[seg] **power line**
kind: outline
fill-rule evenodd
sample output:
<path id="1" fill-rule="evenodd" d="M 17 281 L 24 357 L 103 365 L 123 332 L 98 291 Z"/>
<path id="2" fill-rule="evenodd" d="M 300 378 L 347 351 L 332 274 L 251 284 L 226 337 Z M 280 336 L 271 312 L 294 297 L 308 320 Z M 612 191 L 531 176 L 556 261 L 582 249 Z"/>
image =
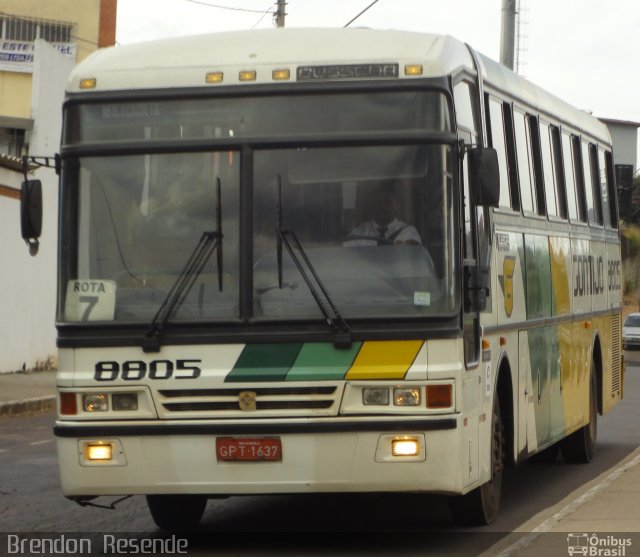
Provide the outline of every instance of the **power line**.
<path id="1" fill-rule="evenodd" d="M 374 0 L 374 1 L 352 19 L 346 24 L 344 25 L 345 29 L 347 27 L 362 15 L 380 0 Z"/>
<path id="2" fill-rule="evenodd" d="M 258 20 L 251 28 L 252 29 L 254 29 L 264 18 L 268 13 L 275 13 L 270 9 L 272 8 L 268 8 L 262 15 Z"/>
<path id="3" fill-rule="evenodd" d="M 186 1 L 197 4 L 205 6 L 219 9 L 223 9 L 232 11 L 236 11 L 262 14 L 263 10 L 250 9 L 246 8 L 242 8 L 212 4 L 198 0 L 186 0 Z"/>

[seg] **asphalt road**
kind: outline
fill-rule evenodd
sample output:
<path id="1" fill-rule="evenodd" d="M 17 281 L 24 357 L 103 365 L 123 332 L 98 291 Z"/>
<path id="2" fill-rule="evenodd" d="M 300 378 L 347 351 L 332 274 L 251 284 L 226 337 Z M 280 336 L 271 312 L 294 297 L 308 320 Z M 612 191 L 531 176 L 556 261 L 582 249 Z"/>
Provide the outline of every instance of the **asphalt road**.
<path id="1" fill-rule="evenodd" d="M 189 536 L 189 555 L 337 555 L 476 555 L 522 524 L 616 464 L 640 445 L 640 366 L 639 352 L 626 352 L 625 398 L 614 411 L 599 420 L 598 447 L 595 459 L 588 465 L 568 465 L 559 460 L 553 463 L 529 462 L 505 473 L 501 512 L 495 523 L 486 528 L 464 531 L 454 526 L 442 497 L 418 495 L 342 495 L 235 497 L 219 501 L 210 501 L 198 532 Z M 101 544 L 103 534 L 113 532 L 135 532 L 138 538 L 161 536 L 150 517 L 143 497 L 134 497 L 120 503 L 115 510 L 82 507 L 65 499 L 60 492 L 55 444 L 52 432 L 53 415 L 0 419 L 0 533 L 54 532 L 93 539 L 96 547 Z M 0 556 L 6 550 L 0 535 Z M 101 497 L 100 502 L 108 503 L 109 499 Z"/>

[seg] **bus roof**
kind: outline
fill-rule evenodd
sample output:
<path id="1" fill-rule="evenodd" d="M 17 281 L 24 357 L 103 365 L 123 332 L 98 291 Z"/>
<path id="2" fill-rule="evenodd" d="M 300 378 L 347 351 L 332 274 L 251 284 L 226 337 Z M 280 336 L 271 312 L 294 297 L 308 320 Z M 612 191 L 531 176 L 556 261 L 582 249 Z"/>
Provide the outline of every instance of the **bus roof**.
<path id="1" fill-rule="evenodd" d="M 464 69 L 475 73 L 473 60 L 468 46 L 451 36 L 402 31 L 363 29 L 306 29 L 283 28 L 277 29 L 227 32 L 174 38 L 97 50 L 74 69 L 68 82 L 67 93 L 107 91 L 155 90 L 170 88 L 217 87 L 263 83 L 289 83 L 297 81 L 297 69 L 303 66 L 332 66 L 361 65 L 365 68 L 388 64 L 398 67 L 396 78 L 437 77 L 449 75 Z M 585 131 L 601 141 L 610 144 L 608 128 L 593 116 L 568 104 L 485 56 L 479 55 L 485 82 L 510 98 L 517 98 L 526 104 Z M 422 73 L 417 76 L 405 75 L 405 65 L 422 65 Z M 273 70 L 289 70 L 289 79 L 274 82 Z M 222 74 L 222 81 L 207 83 L 206 74 Z M 255 72 L 255 77 L 243 82 L 240 72 Z M 88 90 L 81 87 L 82 80 L 96 80 Z"/>
<path id="2" fill-rule="evenodd" d="M 607 126 L 591 114 L 575 107 L 558 98 L 540 87 L 515 73 L 503 65 L 479 53 L 477 53 L 483 67 L 483 75 L 485 86 L 491 86 L 505 95 L 509 98 L 516 98 L 525 104 L 524 108 L 533 107 L 545 114 L 586 132 L 608 145 L 612 144 Z"/>
<path id="3" fill-rule="evenodd" d="M 76 67 L 69 80 L 67 92 L 80 91 L 79 85 L 80 79 L 98 79 L 96 90 L 122 90 L 176 87 L 212 87 L 204 81 L 206 73 L 224 71 L 223 85 L 235 85 L 240 83 L 238 72 L 256 70 L 257 78 L 253 83 L 272 83 L 272 69 L 291 69 L 291 82 L 296 80 L 296 68 L 301 65 L 333 65 L 385 63 L 400 65 L 399 77 L 404 77 L 404 64 L 423 64 L 423 77 L 447 75 L 461 65 L 472 66 L 472 59 L 466 46 L 452 37 L 401 31 L 387 31 L 364 29 L 282 29 L 229 32 L 175 38 L 98 50 Z"/>

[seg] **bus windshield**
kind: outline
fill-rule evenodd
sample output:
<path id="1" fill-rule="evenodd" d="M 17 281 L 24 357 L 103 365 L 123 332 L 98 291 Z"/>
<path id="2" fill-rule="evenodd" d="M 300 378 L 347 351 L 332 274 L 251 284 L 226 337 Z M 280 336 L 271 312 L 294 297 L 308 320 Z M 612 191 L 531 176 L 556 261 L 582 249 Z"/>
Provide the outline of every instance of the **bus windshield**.
<path id="1" fill-rule="evenodd" d="M 78 147 L 76 156 L 65 158 L 63 177 L 63 253 L 69 254 L 61 264 L 59 318 L 61 322 L 97 322 L 150 323 L 183 271 L 203 233 L 221 232 L 220 253 L 204 261 L 189 287 L 183 291 L 169 322 L 230 322 L 248 318 L 254 321 L 317 320 L 323 317 L 293 258 L 278 246 L 279 226 L 295 235 L 321 283 L 345 319 L 411 318 L 452 314 L 456 306 L 457 292 L 453 205 L 454 150 L 446 141 L 378 143 L 372 145 L 332 142 L 326 145 L 271 145 L 265 140 L 250 149 L 217 145 L 216 138 L 230 135 L 229 122 L 233 121 L 234 138 L 243 133 L 238 124 L 243 119 L 230 108 L 208 113 L 199 105 L 199 116 L 181 125 L 169 120 L 179 115 L 158 101 L 153 111 L 96 104 L 77 106 L 66 114 L 66 140 Z M 448 132 L 446 103 L 435 93 L 410 94 L 429 131 Z M 277 121 L 271 114 L 267 120 L 246 125 L 244 134 L 298 135 L 296 120 Z M 405 120 L 371 123 L 372 107 L 383 102 L 374 95 L 359 124 L 343 124 L 353 129 L 421 127 L 398 113 Z M 211 146 L 185 152 L 179 143 L 183 136 L 211 137 Z M 83 143 L 114 145 L 118 152 L 82 155 Z M 304 123 L 305 134 L 326 133 L 318 116 Z M 153 148 L 156 141 L 176 141 L 171 153 Z M 343 106 L 349 103 L 337 95 L 314 98 L 317 105 L 339 99 Z M 316 114 L 333 114 L 331 106 L 315 107 Z M 241 315 L 242 298 L 249 301 L 250 315 Z M 218 182 L 220 214 L 216 219 Z M 221 113 L 227 123 L 215 125 Z M 158 114 L 172 115 L 158 123 Z M 116 117 L 121 119 L 121 128 L 113 124 Z M 251 279 L 240 281 L 243 272 Z M 310 97 L 301 97 L 308 106 Z"/>

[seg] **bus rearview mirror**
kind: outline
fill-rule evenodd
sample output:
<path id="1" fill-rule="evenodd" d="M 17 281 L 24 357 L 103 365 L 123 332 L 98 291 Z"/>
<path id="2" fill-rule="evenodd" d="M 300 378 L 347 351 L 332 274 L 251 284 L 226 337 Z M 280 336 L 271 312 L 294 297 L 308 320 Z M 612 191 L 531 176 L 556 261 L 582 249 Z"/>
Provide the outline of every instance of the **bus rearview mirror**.
<path id="1" fill-rule="evenodd" d="M 39 243 L 38 239 L 41 235 L 42 225 L 42 185 L 40 180 L 29 180 L 22 183 L 21 194 L 21 230 L 22 238 L 28 243 L 30 254 L 35 255 L 38 250 Z"/>
<path id="2" fill-rule="evenodd" d="M 500 178 L 497 153 L 496 149 L 476 147 L 478 148 L 472 148 L 467 151 L 469 172 L 470 188 L 473 203 L 477 206 L 497 207 L 499 205 L 500 193 Z"/>

